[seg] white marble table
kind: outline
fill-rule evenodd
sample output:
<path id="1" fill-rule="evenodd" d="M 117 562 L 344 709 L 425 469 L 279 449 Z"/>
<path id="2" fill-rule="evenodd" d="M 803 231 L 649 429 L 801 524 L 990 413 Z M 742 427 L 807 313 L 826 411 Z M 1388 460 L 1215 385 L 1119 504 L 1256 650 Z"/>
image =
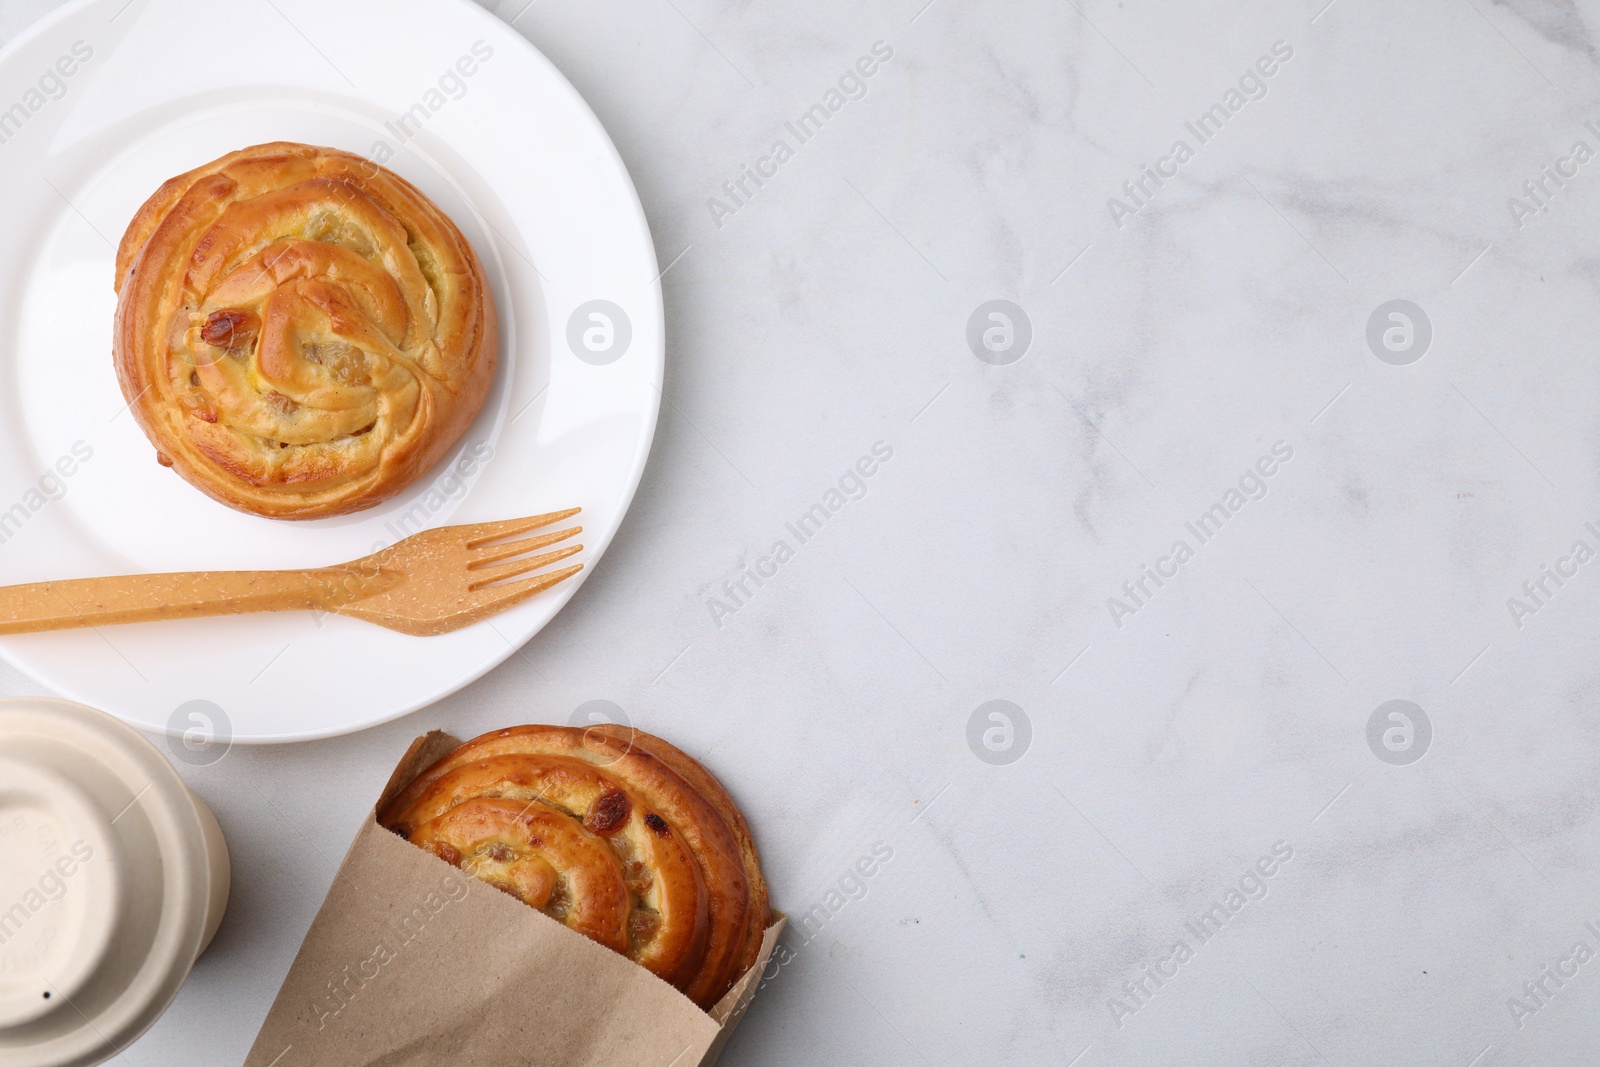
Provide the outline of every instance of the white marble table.
<path id="1" fill-rule="evenodd" d="M 693 0 L 503 0 L 497 11 L 550 56 L 594 106 L 633 171 L 667 272 L 668 401 L 645 482 L 621 535 L 572 605 L 516 658 L 464 692 L 406 720 L 341 740 L 233 751 L 186 776 L 216 810 L 233 846 L 238 881 L 227 921 L 171 1012 L 121 1059 L 136 1066 L 240 1061 L 363 813 L 408 738 L 434 725 L 465 735 L 516 721 L 559 719 L 598 698 L 708 759 L 750 813 L 779 905 L 809 921 L 732 1044 L 726 1064 L 1439 1064 L 1593 1064 L 1600 1031 L 1600 953 L 1600 667 L 1600 566 L 1572 546 L 1600 551 L 1600 313 L 1600 74 L 1595 0 L 1309 0 L 1303 3 L 966 2 L 738 4 Z M 791 127 L 879 43 L 880 61 L 803 140 Z M 0 35 L 9 39 L 53 3 L 5 0 Z M 803 544 L 787 527 L 821 503 L 828 518 Z M 1021 307 L 1007 322 L 974 314 L 992 299 Z M 0 668 L 0 694 L 32 692 L 22 676 Z M 760 562 L 781 539 L 794 550 L 781 565 Z M 1026 714 L 989 720 L 994 699 Z M 877 850 L 871 878 L 849 873 Z"/>

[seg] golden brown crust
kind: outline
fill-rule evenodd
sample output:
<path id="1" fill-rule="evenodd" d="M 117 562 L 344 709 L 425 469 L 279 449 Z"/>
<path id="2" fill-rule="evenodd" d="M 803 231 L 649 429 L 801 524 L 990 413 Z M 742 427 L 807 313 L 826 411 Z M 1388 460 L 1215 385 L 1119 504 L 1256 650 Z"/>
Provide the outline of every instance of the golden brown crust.
<path id="1" fill-rule="evenodd" d="M 590 728 L 605 732 L 618 741 L 641 747 L 668 765 L 715 806 L 733 829 L 747 872 L 751 872 L 751 900 L 737 974 L 741 974 L 754 964 L 759 954 L 764 933 L 771 920 L 770 906 L 766 884 L 760 874 L 760 858 L 745 818 L 725 788 L 703 765 L 663 739 L 631 728 L 614 724 L 601 724 Z"/>
<path id="2" fill-rule="evenodd" d="M 630 902 L 619 859 L 598 836 L 588 833 L 579 824 L 538 803 L 480 797 L 464 801 L 419 827 L 409 839 L 471 874 L 562 920 L 571 928 L 617 952 L 628 953 Z"/>
<path id="3" fill-rule="evenodd" d="M 161 459 L 207 495 L 239 510 L 274 518 L 315 518 L 362 510 L 402 490 L 443 456 L 475 418 L 493 380 L 498 340 L 493 302 L 481 264 L 456 226 L 414 186 L 371 161 L 337 150 L 280 142 L 246 148 L 165 182 L 145 203 L 126 230 L 117 253 L 114 358 L 124 397 Z"/>
<path id="4" fill-rule="evenodd" d="M 434 779 L 425 789 L 409 791 L 384 809 L 383 824 L 423 847 L 429 847 L 418 831 L 435 826 L 443 816 L 457 812 L 467 799 L 504 798 L 523 806 L 547 810 L 599 838 L 606 838 L 622 867 L 620 877 L 627 883 L 641 923 L 631 948 L 619 949 L 670 983 L 686 983 L 697 975 L 703 963 L 709 926 L 706 893 L 699 864 L 675 835 L 657 835 L 646 823 L 647 809 L 601 770 L 584 761 L 561 756 L 518 754 L 496 756 L 463 764 Z M 545 911 L 545 904 L 517 892 L 527 902 Z"/>
<path id="5" fill-rule="evenodd" d="M 527 891 L 516 894 L 572 926 L 570 902 L 557 895 L 559 909 L 534 903 L 546 889 L 544 869 L 527 861 L 534 851 L 513 841 L 518 831 L 473 818 L 474 829 L 465 830 L 451 818 L 463 805 L 492 801 L 557 813 L 584 834 L 582 855 L 590 839 L 608 844 L 620 863 L 631 906 L 629 955 L 677 987 L 704 1009 L 712 1006 L 754 964 L 768 919 L 767 890 L 746 824 L 723 787 L 694 760 L 650 734 L 622 729 L 527 726 L 493 732 L 468 742 L 425 771 L 380 810 L 379 822 L 466 869 L 489 871 L 489 881 L 509 889 L 525 878 Z M 542 852 L 537 858 L 552 867 L 563 894 L 575 891 L 556 861 Z M 503 846 L 495 864 L 481 859 L 493 846 Z M 748 932 L 756 930 L 753 950 Z"/>

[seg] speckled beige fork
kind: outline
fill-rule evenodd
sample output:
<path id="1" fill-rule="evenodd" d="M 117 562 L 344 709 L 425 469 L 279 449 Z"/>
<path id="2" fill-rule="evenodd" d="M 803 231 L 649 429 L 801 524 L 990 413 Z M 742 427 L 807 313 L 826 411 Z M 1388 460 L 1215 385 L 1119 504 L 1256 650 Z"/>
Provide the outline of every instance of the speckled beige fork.
<path id="1" fill-rule="evenodd" d="M 582 563 L 525 578 L 521 576 L 581 551 L 583 545 L 571 545 L 532 557 L 526 554 L 578 535 L 581 525 L 518 540 L 508 540 L 578 514 L 579 508 L 527 518 L 426 530 L 359 560 L 333 567 L 292 571 L 228 571 L 120 576 L 48 582 L 0 588 L 0 635 L 185 618 L 293 610 L 319 610 L 354 617 L 404 633 L 422 636 L 443 634 L 485 619 L 565 580 L 582 570 Z"/>

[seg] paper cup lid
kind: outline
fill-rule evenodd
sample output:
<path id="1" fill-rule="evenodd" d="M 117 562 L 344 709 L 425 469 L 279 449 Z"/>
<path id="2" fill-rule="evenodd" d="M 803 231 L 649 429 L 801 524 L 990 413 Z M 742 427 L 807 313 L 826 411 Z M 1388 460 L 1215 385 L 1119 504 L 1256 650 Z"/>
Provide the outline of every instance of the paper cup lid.
<path id="1" fill-rule="evenodd" d="M 176 995 L 205 940 L 214 876 L 204 820 L 192 795 L 162 754 L 132 728 L 96 710 L 60 700 L 26 698 L 0 701 L 0 1067 L 77 1067 L 107 1060 L 150 1026 Z"/>

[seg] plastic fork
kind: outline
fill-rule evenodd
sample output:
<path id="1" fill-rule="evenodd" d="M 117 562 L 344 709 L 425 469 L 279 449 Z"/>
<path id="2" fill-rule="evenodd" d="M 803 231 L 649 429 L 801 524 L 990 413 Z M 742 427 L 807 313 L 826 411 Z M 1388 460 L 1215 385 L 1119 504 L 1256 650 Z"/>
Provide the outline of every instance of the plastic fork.
<path id="1" fill-rule="evenodd" d="M 359 560 L 327 568 L 281 571 L 221 571 L 121 576 L 46 582 L 0 588 L 0 635 L 163 620 L 291 610 L 325 611 L 353 617 L 410 635 L 431 636 L 459 629 L 512 607 L 582 571 L 582 563 L 536 574 L 531 573 L 583 550 L 580 543 L 532 556 L 528 555 L 581 533 L 581 525 L 529 537 L 520 536 L 578 514 L 574 508 L 533 517 L 426 530 Z"/>

